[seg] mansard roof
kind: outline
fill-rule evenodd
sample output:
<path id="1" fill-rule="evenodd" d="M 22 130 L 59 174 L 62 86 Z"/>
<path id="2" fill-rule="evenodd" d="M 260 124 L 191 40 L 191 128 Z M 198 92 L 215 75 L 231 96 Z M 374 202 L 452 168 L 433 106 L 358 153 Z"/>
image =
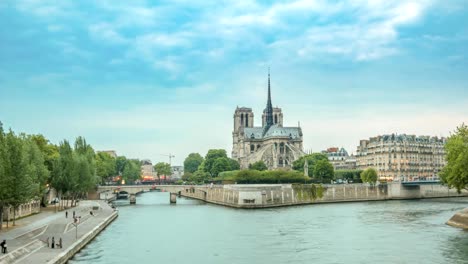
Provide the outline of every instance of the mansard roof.
<path id="1" fill-rule="evenodd" d="M 264 127 L 245 127 L 244 130 L 244 137 L 248 139 L 264 139 L 276 137 L 285 137 L 293 139 L 300 139 L 302 135 L 302 132 L 300 127 L 281 127 L 276 124 L 269 127 L 269 128 L 267 132 L 263 135 Z"/>

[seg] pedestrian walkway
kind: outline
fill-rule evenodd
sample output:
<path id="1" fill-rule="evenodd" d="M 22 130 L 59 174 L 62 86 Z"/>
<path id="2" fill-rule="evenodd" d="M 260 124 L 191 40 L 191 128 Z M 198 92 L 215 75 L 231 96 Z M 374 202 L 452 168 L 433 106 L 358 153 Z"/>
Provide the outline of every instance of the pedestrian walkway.
<path id="1" fill-rule="evenodd" d="M 0 254 L 0 263 L 46 263 L 63 252 L 76 241 L 89 232 L 105 220 L 108 216 L 112 214 L 113 210 L 109 205 L 102 201 L 81 201 L 78 207 L 68 209 L 68 218 L 65 217 L 65 211 L 55 213 L 51 212 L 42 213 L 26 218 L 18 220 L 18 224 L 24 225 L 23 226 L 9 231 L 0 233 L 0 240 L 6 239 L 8 247 L 8 254 Z M 73 214 L 74 210 L 78 220 L 78 224 L 74 224 Z M 52 237 L 56 240 L 54 248 L 51 247 Z M 58 247 L 60 237 L 62 240 L 62 248 Z M 89 214 L 93 211 L 93 215 Z"/>

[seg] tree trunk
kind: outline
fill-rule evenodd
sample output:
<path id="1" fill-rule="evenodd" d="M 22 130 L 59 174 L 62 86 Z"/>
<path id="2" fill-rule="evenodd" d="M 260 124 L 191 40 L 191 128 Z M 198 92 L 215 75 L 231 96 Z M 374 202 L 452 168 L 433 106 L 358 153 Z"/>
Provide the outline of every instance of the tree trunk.
<path id="1" fill-rule="evenodd" d="M 1 204 L 0 207 L 0 230 L 2 230 L 3 222 L 3 204 Z"/>
<path id="2" fill-rule="evenodd" d="M 13 207 L 14 211 L 14 212 L 13 216 L 14 214 L 13 221 L 13 226 L 17 225 L 16 224 L 16 207 Z"/>

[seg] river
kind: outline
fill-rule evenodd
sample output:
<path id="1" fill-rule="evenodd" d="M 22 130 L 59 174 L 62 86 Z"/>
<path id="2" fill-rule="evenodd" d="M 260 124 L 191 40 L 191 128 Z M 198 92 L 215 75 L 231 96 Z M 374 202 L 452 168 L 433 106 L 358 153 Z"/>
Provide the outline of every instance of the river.
<path id="1" fill-rule="evenodd" d="M 169 205 L 169 193 L 150 192 L 138 196 L 136 205 L 119 205 L 119 217 L 92 242 L 75 256 L 69 263 L 171 263 L 201 263 L 205 264 L 238 263 L 380 263 L 468 263 L 468 232 L 445 225 L 446 221 L 457 211 L 468 206 L 468 198 L 461 198 L 391 201 L 324 204 L 256 210 L 233 209 L 179 197 L 176 205 Z"/>

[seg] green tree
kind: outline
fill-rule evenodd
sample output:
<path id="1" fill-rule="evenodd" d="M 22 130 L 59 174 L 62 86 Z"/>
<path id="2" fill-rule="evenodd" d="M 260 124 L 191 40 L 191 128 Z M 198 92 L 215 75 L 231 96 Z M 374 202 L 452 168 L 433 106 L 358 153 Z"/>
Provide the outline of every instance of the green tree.
<path id="1" fill-rule="evenodd" d="M 297 171 L 304 172 L 304 166 L 305 160 L 307 160 L 309 169 L 308 170 L 308 176 L 312 178 L 313 177 L 314 177 L 315 166 L 316 162 L 320 160 L 324 160 L 328 161 L 328 157 L 324 154 L 320 153 L 311 153 L 313 154 L 303 156 L 301 157 L 297 160 L 293 162 L 293 169 Z"/>
<path id="2" fill-rule="evenodd" d="M 50 171 L 48 169 L 43 153 L 32 137 L 29 136 L 24 138 L 25 150 L 25 159 L 27 172 L 31 175 L 33 182 L 35 194 L 34 195 L 41 200 L 42 204 L 45 205 L 44 193 L 46 189 L 46 186 L 49 180 Z"/>
<path id="3" fill-rule="evenodd" d="M 226 158 L 227 160 L 227 155 L 225 150 L 223 149 L 211 149 L 207 152 L 203 165 L 203 170 L 211 175 L 211 177 L 215 177 L 217 175 L 214 175 L 212 169 L 216 159 L 221 158 Z"/>
<path id="4" fill-rule="evenodd" d="M 36 189 L 37 185 L 34 183 L 33 176 L 29 168 L 26 157 L 26 144 L 23 139 L 17 136 L 10 130 L 6 137 L 6 150 L 9 154 L 9 161 L 7 161 L 7 168 L 6 172 L 8 181 L 8 185 L 7 189 L 11 192 L 8 199 L 8 204 L 14 208 L 14 220 L 16 217 L 16 209 L 22 204 L 28 202 L 37 195 Z M 12 224 L 15 225 L 15 219 Z"/>
<path id="5" fill-rule="evenodd" d="M 54 160 L 55 162 L 58 158 L 59 156 L 58 147 L 55 145 L 51 144 L 49 140 L 44 137 L 44 136 L 40 134 L 38 135 L 31 135 L 31 140 L 33 140 L 36 144 L 42 153 L 44 158 L 44 161 L 50 173 L 53 169 Z"/>
<path id="6" fill-rule="evenodd" d="M 2 229 L 3 221 L 3 212 L 4 208 L 8 203 L 7 201 L 10 193 L 9 178 L 6 171 L 9 166 L 8 161 L 9 161 L 8 157 L 8 153 L 6 150 L 7 146 L 6 144 L 6 140 L 3 128 L 3 125 L 0 121 L 0 230 Z"/>
<path id="7" fill-rule="evenodd" d="M 238 170 L 240 169 L 240 165 L 238 161 L 234 159 L 229 158 L 230 171 L 231 170 Z"/>
<path id="8" fill-rule="evenodd" d="M 122 177 L 126 182 L 126 184 L 131 184 L 135 182 L 137 180 L 141 178 L 141 170 L 140 161 L 135 159 L 133 160 L 127 160 L 122 173 Z"/>
<path id="9" fill-rule="evenodd" d="M 373 168 L 368 168 L 361 172 L 361 178 L 362 182 L 367 182 L 371 184 L 371 185 L 375 185 L 375 182 L 376 184 L 378 178 L 377 171 Z"/>
<path id="10" fill-rule="evenodd" d="M 265 163 L 261 160 L 259 161 L 258 161 L 252 164 L 249 164 L 249 169 L 253 170 L 264 171 L 268 169 Z"/>
<path id="11" fill-rule="evenodd" d="M 162 184 L 161 183 L 160 177 L 164 175 L 167 180 L 168 175 L 169 177 L 172 173 L 172 170 L 170 164 L 163 162 L 159 162 L 154 165 L 154 170 L 156 171 L 158 179 L 158 184 Z"/>
<path id="12" fill-rule="evenodd" d="M 116 159 L 116 172 L 118 175 L 122 175 L 124 168 L 127 163 L 127 158 L 124 156 L 118 156 Z"/>
<path id="13" fill-rule="evenodd" d="M 225 157 L 221 157 L 219 158 L 218 158 L 214 161 L 210 174 L 213 177 L 217 177 L 220 172 L 229 171 L 231 170 L 230 159 Z"/>
<path id="14" fill-rule="evenodd" d="M 440 173 L 441 179 L 449 188 L 456 188 L 459 194 L 463 188 L 468 190 L 468 126 L 462 123 L 447 140 L 446 145 L 444 146 L 446 153 L 446 159 L 447 163 Z"/>
<path id="15" fill-rule="evenodd" d="M 190 178 L 190 182 L 193 182 L 197 184 L 202 184 L 206 182 L 210 179 L 210 174 L 207 173 L 202 170 L 196 170 L 198 171 L 194 172 Z"/>
<path id="16" fill-rule="evenodd" d="M 328 160 L 329 159 L 322 159 L 317 161 L 313 167 L 313 175 L 315 180 L 319 182 L 326 183 L 330 183 L 332 179 L 333 181 L 334 175 L 334 169 L 332 165 Z"/>
<path id="17" fill-rule="evenodd" d="M 200 165 L 204 160 L 202 156 L 198 153 L 190 153 L 184 161 L 184 172 L 195 173 L 193 172 L 197 171 Z"/>
<path id="18" fill-rule="evenodd" d="M 116 170 L 117 166 L 116 163 L 116 159 L 107 153 L 105 152 L 98 152 L 96 155 L 96 173 L 99 178 L 100 178 L 101 184 L 105 184 L 106 181 L 109 181 L 109 178 L 116 175 Z"/>

